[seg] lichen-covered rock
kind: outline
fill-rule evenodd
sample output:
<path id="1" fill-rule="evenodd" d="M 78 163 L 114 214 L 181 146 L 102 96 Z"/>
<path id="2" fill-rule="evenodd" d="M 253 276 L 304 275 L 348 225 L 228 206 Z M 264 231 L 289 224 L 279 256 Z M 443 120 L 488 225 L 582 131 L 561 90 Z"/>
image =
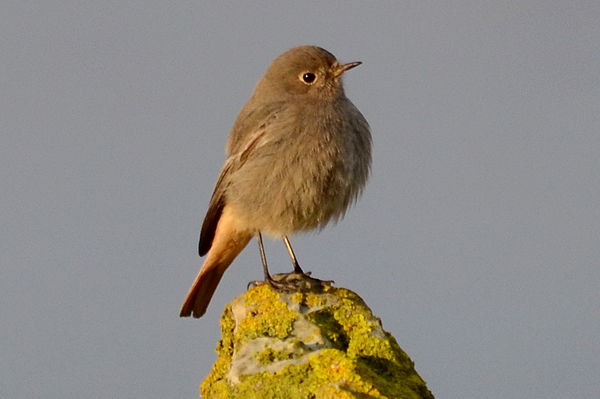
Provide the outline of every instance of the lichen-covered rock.
<path id="1" fill-rule="evenodd" d="M 427 399 L 434 398 L 414 368 L 411 360 L 400 348 L 393 337 L 383 330 L 380 319 L 376 318 L 358 295 L 348 290 L 324 285 L 319 289 L 301 293 L 278 294 L 265 284 L 249 290 L 226 307 L 221 320 L 222 338 L 217 348 L 219 357 L 201 387 L 201 396 L 207 399 L 244 398 L 320 399 L 331 398 L 380 398 Z"/>

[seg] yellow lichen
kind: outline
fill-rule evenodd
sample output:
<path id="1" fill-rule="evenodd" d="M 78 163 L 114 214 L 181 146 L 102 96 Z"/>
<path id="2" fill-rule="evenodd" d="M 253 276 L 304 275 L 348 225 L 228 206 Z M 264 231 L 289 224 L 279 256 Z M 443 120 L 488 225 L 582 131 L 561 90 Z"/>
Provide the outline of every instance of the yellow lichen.
<path id="1" fill-rule="evenodd" d="M 231 308 L 226 307 L 221 324 L 223 336 L 217 350 L 220 356 L 209 375 L 202 385 L 203 398 L 236 398 L 254 399 L 263 398 L 300 399 L 310 398 L 321 399 L 396 398 L 433 399 L 432 395 L 414 369 L 412 361 L 400 348 L 393 337 L 382 330 L 378 319 L 374 317 L 359 296 L 345 289 L 331 288 L 328 293 L 314 294 L 295 294 L 282 298 L 265 285 L 251 289 L 245 295 L 245 316 L 236 327 Z M 290 359 L 296 360 L 274 372 L 260 372 L 240 376 L 237 384 L 233 384 L 225 377 L 231 365 L 233 350 L 237 350 L 245 343 L 258 337 L 273 337 L 275 346 L 267 347 L 255 355 L 258 363 L 267 365 Z M 331 346 L 311 349 L 294 336 L 294 322 L 304 316 Z M 299 314 L 287 308 L 286 301 L 295 309 L 299 303 L 309 311 Z M 301 356 L 313 350 L 312 355 Z"/>
<path id="2" fill-rule="evenodd" d="M 296 314 L 288 308 L 286 304 L 278 300 L 279 296 L 265 284 L 249 290 L 245 295 L 246 316 L 238 325 L 235 335 L 236 339 L 243 343 L 254 338 L 264 336 L 283 338 L 287 337 L 293 329 L 293 324 L 296 318 Z"/>

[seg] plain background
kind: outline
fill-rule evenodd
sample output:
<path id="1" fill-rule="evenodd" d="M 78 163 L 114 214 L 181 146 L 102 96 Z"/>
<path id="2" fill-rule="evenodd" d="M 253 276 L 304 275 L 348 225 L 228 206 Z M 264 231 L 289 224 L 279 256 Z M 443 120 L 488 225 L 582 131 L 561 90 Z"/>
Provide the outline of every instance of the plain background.
<path id="1" fill-rule="evenodd" d="M 1 54 L 0 61 L 0 398 L 196 398 L 201 380 L 209 373 L 220 333 L 218 323 L 224 304 L 243 292 L 248 281 L 262 278 L 258 251 L 253 241 L 227 272 L 205 317 L 199 320 L 178 318 L 179 308 L 202 262 L 196 252 L 199 229 L 217 176 L 224 160 L 224 144 L 234 119 L 272 59 L 295 44 L 317 44 L 329 50 L 342 62 L 363 61 L 363 65 L 345 75 L 346 92 L 371 124 L 374 141 L 373 176 L 362 199 L 335 228 L 291 239 L 302 266 L 319 278 L 330 279 L 362 296 L 411 358 L 437 398 L 600 398 L 600 4 L 596 1 L 221 2 L 89 1 L 48 2 L 12 1 L 3 3 L 0 19 Z M 274 273 L 292 268 L 282 242 L 267 242 L 268 259 Z"/>

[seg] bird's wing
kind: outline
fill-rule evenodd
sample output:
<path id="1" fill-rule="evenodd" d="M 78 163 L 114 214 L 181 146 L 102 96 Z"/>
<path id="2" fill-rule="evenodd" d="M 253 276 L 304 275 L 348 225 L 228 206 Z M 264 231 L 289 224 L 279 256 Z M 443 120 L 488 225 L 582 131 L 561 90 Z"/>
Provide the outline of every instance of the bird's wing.
<path id="1" fill-rule="evenodd" d="M 234 156 L 245 151 L 251 143 L 256 142 L 256 136 L 261 134 L 267 126 L 273 123 L 275 119 L 285 111 L 286 106 L 286 102 L 282 101 L 276 101 L 267 103 L 257 107 L 255 103 L 255 99 L 251 98 L 249 102 L 242 108 L 232 128 L 227 143 L 226 148 L 228 156 Z"/>
<path id="2" fill-rule="evenodd" d="M 201 230 L 199 245 L 199 256 L 204 256 L 210 248 L 214 239 L 214 235 L 224 207 L 226 203 L 226 193 L 229 182 L 229 177 L 242 167 L 255 149 L 267 143 L 269 127 L 280 113 L 283 107 L 283 103 L 275 103 L 271 106 L 265 107 L 244 122 L 244 118 L 238 118 L 232 129 L 227 145 L 229 155 L 219 175 Z"/>

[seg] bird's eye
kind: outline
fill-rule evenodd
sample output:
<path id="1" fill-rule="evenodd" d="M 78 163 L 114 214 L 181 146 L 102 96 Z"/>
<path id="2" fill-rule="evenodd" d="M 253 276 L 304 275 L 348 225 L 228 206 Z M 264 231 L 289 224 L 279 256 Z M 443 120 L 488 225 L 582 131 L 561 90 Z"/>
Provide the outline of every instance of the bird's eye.
<path id="1" fill-rule="evenodd" d="M 311 85 L 316 81 L 317 77 L 314 73 L 308 72 L 304 72 L 300 74 L 300 80 L 304 83 L 310 85 Z"/>

